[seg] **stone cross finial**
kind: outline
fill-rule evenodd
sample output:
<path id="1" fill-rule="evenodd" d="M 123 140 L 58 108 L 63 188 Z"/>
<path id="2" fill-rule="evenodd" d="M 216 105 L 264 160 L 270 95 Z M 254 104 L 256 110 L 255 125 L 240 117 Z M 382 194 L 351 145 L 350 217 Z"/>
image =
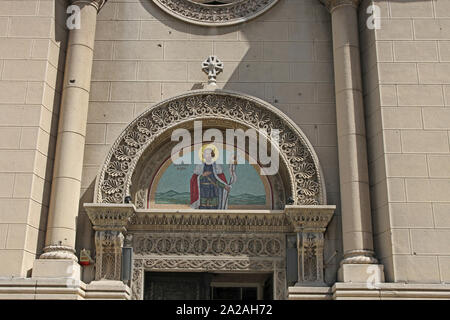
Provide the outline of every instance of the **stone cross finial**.
<path id="1" fill-rule="evenodd" d="M 215 85 L 216 83 L 216 78 L 218 74 L 222 72 L 224 67 L 222 62 L 219 60 L 217 56 L 209 56 L 206 60 L 202 62 L 202 69 L 208 76 L 208 84 L 211 85 Z"/>

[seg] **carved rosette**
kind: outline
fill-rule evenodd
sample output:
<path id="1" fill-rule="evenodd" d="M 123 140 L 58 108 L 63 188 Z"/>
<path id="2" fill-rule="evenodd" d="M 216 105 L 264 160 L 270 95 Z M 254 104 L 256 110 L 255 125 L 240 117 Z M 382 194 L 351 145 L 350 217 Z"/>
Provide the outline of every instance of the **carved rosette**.
<path id="1" fill-rule="evenodd" d="M 286 206 L 286 213 L 294 227 L 297 234 L 298 262 L 298 283 L 295 285 L 308 286 L 318 286 L 325 285 L 324 280 L 323 263 L 324 233 L 334 213 L 335 206 L 313 206 L 309 207 L 293 206 Z"/>
<path id="2" fill-rule="evenodd" d="M 121 276 L 122 251 L 124 240 L 124 234 L 126 231 L 126 227 L 129 222 L 130 218 L 134 213 L 135 209 L 133 205 L 123 204 L 125 205 L 108 206 L 85 204 L 84 206 L 95 231 L 96 260 L 95 269 L 96 267 L 95 280 L 120 280 Z"/>
<path id="3" fill-rule="evenodd" d="M 227 3 L 217 5 L 207 4 L 206 1 L 186 0 L 153 0 L 155 4 L 167 13 L 186 22 L 206 26 L 221 26 L 232 25 L 247 21 L 267 11 L 279 1 L 277 0 L 245 0 L 223 1 Z"/>
<path id="4" fill-rule="evenodd" d="M 325 204 L 325 189 L 320 167 L 318 160 L 310 144 L 306 138 L 292 121 L 273 107 L 258 99 L 235 93 L 215 90 L 217 91 L 195 91 L 170 99 L 159 104 L 142 114 L 130 124 L 114 143 L 96 180 L 96 203 L 123 203 L 125 196 L 130 194 L 131 179 L 137 163 L 146 148 L 157 138 L 180 125 L 198 120 L 214 119 L 231 121 L 259 131 L 269 136 L 272 129 L 279 129 L 279 150 L 281 161 L 289 173 L 290 184 L 291 188 L 290 193 L 296 204 L 309 205 Z"/>

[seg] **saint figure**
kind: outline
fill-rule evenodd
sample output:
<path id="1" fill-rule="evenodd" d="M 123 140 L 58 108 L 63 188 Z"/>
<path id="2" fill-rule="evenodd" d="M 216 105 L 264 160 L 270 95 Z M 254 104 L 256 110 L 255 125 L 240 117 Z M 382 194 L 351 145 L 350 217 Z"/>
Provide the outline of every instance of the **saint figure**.
<path id="1" fill-rule="evenodd" d="M 210 144 L 202 147 L 200 156 L 203 163 L 195 166 L 193 174 L 190 181 L 190 197 L 191 207 L 195 209 L 227 209 L 228 199 L 228 193 L 232 186 L 228 184 L 224 174 L 222 165 L 215 163 L 218 156 L 218 148 Z"/>

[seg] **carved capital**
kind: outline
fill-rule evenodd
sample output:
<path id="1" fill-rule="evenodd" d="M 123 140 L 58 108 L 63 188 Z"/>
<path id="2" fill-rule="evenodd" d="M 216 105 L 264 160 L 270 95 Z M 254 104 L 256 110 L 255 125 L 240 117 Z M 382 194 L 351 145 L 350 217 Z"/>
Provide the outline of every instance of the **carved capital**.
<path id="1" fill-rule="evenodd" d="M 340 6 L 349 5 L 353 6 L 356 8 L 358 8 L 361 1 L 362 0 L 320 0 L 326 7 L 331 13 L 335 8 L 336 8 Z"/>
<path id="2" fill-rule="evenodd" d="M 336 206 L 286 206 L 285 210 L 287 215 L 294 227 L 297 234 L 298 268 L 298 286 L 325 286 L 323 272 L 323 263 L 324 233 L 334 213 Z"/>

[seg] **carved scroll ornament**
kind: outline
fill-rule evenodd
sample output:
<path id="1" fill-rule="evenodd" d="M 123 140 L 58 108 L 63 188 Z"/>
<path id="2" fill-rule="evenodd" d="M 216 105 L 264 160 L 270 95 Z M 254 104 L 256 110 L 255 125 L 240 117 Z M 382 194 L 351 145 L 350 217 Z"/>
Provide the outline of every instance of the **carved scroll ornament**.
<path id="1" fill-rule="evenodd" d="M 270 134 L 272 129 L 278 129 L 280 133 L 279 147 L 280 157 L 289 174 L 291 194 L 295 204 L 309 205 L 326 204 L 325 188 L 318 160 L 309 142 L 293 122 L 273 107 L 258 99 L 235 93 L 216 90 L 217 91 L 194 91 L 163 102 L 145 112 L 132 122 L 119 137 L 113 145 L 96 180 L 96 196 L 95 201 L 99 203 L 123 203 L 125 196 L 129 195 L 132 175 L 138 161 L 146 148 L 163 133 L 185 123 L 205 119 L 221 119 L 235 122 Z"/>

